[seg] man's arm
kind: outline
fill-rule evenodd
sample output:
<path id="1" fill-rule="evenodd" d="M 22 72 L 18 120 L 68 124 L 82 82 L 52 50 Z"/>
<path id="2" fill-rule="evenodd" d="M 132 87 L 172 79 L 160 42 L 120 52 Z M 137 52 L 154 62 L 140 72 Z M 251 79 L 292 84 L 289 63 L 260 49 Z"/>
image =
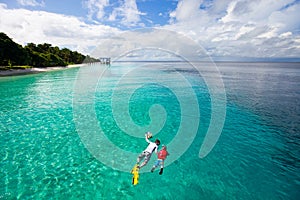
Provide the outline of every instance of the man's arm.
<path id="1" fill-rule="evenodd" d="M 155 153 L 158 154 L 158 149 L 157 151 L 158 147 L 158 145 L 155 149 Z"/>
<path id="2" fill-rule="evenodd" d="M 147 143 L 150 143 L 149 139 L 147 138 L 147 134 L 145 134 L 145 139 Z"/>

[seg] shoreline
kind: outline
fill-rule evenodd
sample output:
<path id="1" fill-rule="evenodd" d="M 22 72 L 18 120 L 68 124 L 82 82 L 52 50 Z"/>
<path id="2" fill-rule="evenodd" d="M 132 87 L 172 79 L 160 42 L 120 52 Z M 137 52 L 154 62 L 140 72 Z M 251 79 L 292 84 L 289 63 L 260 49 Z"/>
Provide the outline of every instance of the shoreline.
<path id="1" fill-rule="evenodd" d="M 64 69 L 80 67 L 84 65 L 85 64 L 76 64 L 72 65 L 62 66 L 53 67 L 37 68 L 19 69 L 4 70 L 0 70 L 0 77 L 12 76 L 21 75 L 33 74 L 45 72 L 58 70 L 62 70 Z"/>

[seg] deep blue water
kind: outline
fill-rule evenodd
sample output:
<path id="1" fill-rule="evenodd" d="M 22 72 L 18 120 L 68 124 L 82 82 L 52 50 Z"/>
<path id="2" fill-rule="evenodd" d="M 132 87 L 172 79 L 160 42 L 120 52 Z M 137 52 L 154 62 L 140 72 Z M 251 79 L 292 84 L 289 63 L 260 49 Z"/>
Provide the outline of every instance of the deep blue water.
<path id="1" fill-rule="evenodd" d="M 151 125 L 151 116 L 148 112 L 152 105 L 160 104 L 166 111 L 160 115 L 155 113 L 155 117 L 166 120 L 162 128 L 155 136 L 161 139 L 163 143 L 168 145 L 182 124 L 184 111 L 180 109 L 182 104 L 174 93 L 174 88 L 155 83 L 144 84 L 132 93 L 130 91 L 151 77 L 168 76 L 167 82 L 184 93 L 186 99 L 192 102 L 188 88 L 172 76 L 177 71 L 189 80 L 198 100 L 199 105 L 189 104 L 188 113 L 198 108 L 201 116 L 188 116 L 189 121 L 183 122 L 185 127 L 192 127 L 199 120 L 196 136 L 185 152 L 177 152 L 178 149 L 170 147 L 170 156 L 167 160 L 164 174 L 160 176 L 157 171 L 150 173 L 149 169 L 155 160 L 155 154 L 146 168 L 141 170 L 138 186 L 131 186 L 131 175 L 129 171 L 135 162 L 133 158 L 119 156 L 118 151 L 101 143 L 100 147 L 106 154 L 109 164 L 100 162 L 95 152 L 90 153 L 79 134 L 78 123 L 85 127 L 85 133 L 88 137 L 93 131 L 98 132 L 89 120 L 91 116 L 88 111 L 90 99 L 80 98 L 81 107 L 74 108 L 74 97 L 78 91 L 78 76 L 81 72 L 79 68 L 74 68 L 31 75 L 8 77 L 0 77 L 0 194 L 0 199 L 113 199 L 134 199 L 138 198 L 149 199 L 299 199 L 300 193 L 300 63 L 217 63 L 226 92 L 226 117 L 221 136 L 211 152 L 204 158 L 199 158 L 199 151 L 211 120 L 211 97 L 203 77 L 192 70 L 186 70 L 186 66 L 176 63 L 155 63 L 163 69 L 166 64 L 175 70 L 152 70 L 150 74 L 130 77 L 126 82 L 118 84 L 118 80 L 124 75 L 122 71 L 135 64 L 114 63 L 103 75 L 92 92 L 95 114 L 96 120 L 108 139 L 117 146 L 135 156 L 145 148 L 147 144 L 142 137 L 143 133 L 137 137 L 127 134 L 120 126 L 129 130 L 134 128 L 125 126 L 131 123 L 121 114 L 125 112 L 123 105 L 128 104 L 130 118 L 138 126 Z M 116 95 L 114 101 L 121 105 L 113 108 L 112 95 Z M 118 170 L 119 164 L 128 171 Z M 116 122 L 115 112 L 119 118 Z M 181 156 L 172 160 L 177 155 Z"/>

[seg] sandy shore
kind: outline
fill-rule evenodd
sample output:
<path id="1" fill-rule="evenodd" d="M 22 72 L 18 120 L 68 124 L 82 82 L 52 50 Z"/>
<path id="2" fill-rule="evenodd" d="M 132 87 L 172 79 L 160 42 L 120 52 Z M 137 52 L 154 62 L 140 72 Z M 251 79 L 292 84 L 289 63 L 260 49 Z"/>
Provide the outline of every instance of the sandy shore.
<path id="1" fill-rule="evenodd" d="M 4 70 L 0 70 L 0 77 L 3 76 L 9 76 L 20 75 L 31 74 L 44 72 L 57 70 L 61 70 L 70 68 L 79 67 L 83 66 L 85 64 L 77 64 L 73 65 L 70 65 L 62 67 L 55 67 L 37 68 L 20 69 Z"/>

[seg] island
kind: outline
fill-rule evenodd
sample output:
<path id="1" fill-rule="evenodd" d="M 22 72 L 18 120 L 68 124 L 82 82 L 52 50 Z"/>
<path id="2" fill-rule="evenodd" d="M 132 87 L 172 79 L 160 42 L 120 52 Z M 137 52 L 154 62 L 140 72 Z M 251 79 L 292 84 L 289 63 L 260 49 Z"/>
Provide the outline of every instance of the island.
<path id="1" fill-rule="evenodd" d="M 24 47 L 21 45 L 15 42 L 8 36 L 4 33 L 0 31 L 0 71 L 1 71 L 0 75 L 4 75 L 21 74 L 25 73 L 46 71 L 60 67 L 64 67 L 72 65 L 76 65 L 84 63 L 100 62 L 100 60 L 91 57 L 87 55 L 86 56 L 76 51 L 72 51 L 67 48 L 60 48 L 47 43 L 41 44 L 27 43 Z"/>

